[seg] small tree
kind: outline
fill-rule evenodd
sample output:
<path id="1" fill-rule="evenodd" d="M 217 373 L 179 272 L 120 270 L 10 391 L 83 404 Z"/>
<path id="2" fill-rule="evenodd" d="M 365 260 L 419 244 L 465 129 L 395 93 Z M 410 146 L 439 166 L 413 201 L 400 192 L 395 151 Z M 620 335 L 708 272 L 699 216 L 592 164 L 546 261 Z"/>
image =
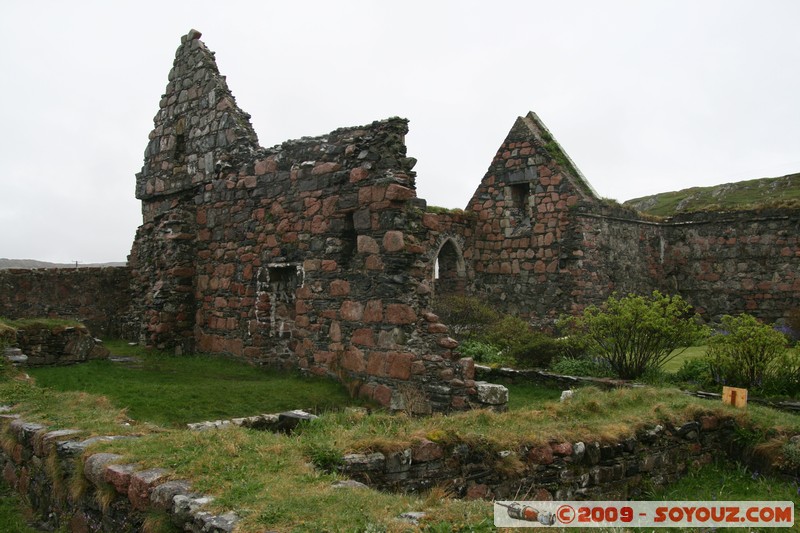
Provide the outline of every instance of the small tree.
<path id="1" fill-rule="evenodd" d="M 691 311 L 691 307 L 679 296 L 669 296 L 655 290 L 649 298 L 632 294 L 620 299 L 615 292 L 600 307 L 592 306 L 586 308 L 581 316 L 564 319 L 559 326 L 566 327 L 571 334 L 585 336 L 594 354 L 606 361 L 620 378 L 627 379 L 638 378 L 650 370 L 658 369 L 706 334 L 707 330 Z"/>
<path id="2" fill-rule="evenodd" d="M 771 372 L 781 370 L 775 367 L 785 354 L 788 342 L 783 334 L 768 325 L 762 323 L 752 316 L 745 313 L 735 317 L 726 315 L 722 318 L 720 331 L 709 339 L 709 347 L 705 356 L 715 381 L 720 384 L 750 388 L 764 388 Z"/>

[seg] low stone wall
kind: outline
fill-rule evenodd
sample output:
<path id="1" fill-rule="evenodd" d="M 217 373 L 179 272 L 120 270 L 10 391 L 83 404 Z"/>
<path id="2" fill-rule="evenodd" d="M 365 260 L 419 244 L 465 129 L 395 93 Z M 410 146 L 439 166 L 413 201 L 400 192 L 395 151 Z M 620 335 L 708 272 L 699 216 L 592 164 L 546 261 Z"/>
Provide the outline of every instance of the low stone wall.
<path id="1" fill-rule="evenodd" d="M 450 497 L 470 499 L 519 500 L 608 500 L 643 499 L 645 492 L 674 482 L 689 471 L 720 457 L 741 458 L 733 438 L 737 427 L 733 418 L 705 415 L 676 426 L 667 424 L 641 430 L 634 436 L 614 442 L 552 442 L 498 451 L 482 442 L 441 444 L 422 438 L 409 448 L 392 453 L 349 454 L 344 456 L 338 472 L 352 479 L 337 485 L 350 486 L 358 482 L 383 491 L 414 493 L 441 486 Z M 80 440 L 78 430 L 47 430 L 44 426 L 23 421 L 16 415 L 0 415 L 0 431 L 5 434 L 0 451 L 0 468 L 4 482 L 25 496 L 49 529 L 67 526 L 72 532 L 141 532 L 147 514 L 161 511 L 183 531 L 199 533 L 231 533 L 239 519 L 233 511 L 218 516 L 202 510 L 213 498 L 192 492 L 190 480 L 172 480 L 168 469 L 141 469 L 138 465 L 122 463 L 122 456 L 103 452 L 84 456 L 85 449 L 96 441 L 135 438 L 128 436 L 103 436 Z M 287 431 L 300 420 L 314 417 L 300 410 L 285 413 L 189 425 L 192 430 L 208 430 L 233 425 L 273 431 Z M 75 474 L 80 476 L 83 488 L 76 492 Z M 780 473 L 797 476 L 798 471 Z"/>
<path id="2" fill-rule="evenodd" d="M 234 513 L 215 515 L 202 509 L 212 498 L 192 492 L 190 482 L 185 480 L 170 480 L 169 471 L 160 468 L 143 470 L 136 465 L 124 464 L 120 455 L 99 453 L 83 458 L 83 453 L 89 445 L 100 440 L 112 440 L 132 437 L 108 436 L 80 440 L 78 430 L 49 431 L 42 425 L 27 422 L 12 415 L 0 415 L 0 429 L 11 438 L 3 439 L 0 460 L 3 480 L 25 497 L 44 522 L 40 525 L 50 530 L 65 526 L 72 532 L 97 532 L 130 533 L 142 531 L 147 513 L 164 512 L 180 530 L 197 533 L 231 533 L 238 519 Z M 72 482 L 76 469 L 82 470 L 83 489 L 77 493 Z"/>
<path id="3" fill-rule="evenodd" d="M 472 499 L 523 500 L 612 500 L 642 499 L 644 490 L 663 486 L 680 478 L 687 470 L 710 462 L 722 452 L 729 454 L 733 451 L 729 448 L 735 428 L 734 419 L 703 416 L 677 427 L 658 425 L 626 439 L 611 443 L 589 442 L 557 442 L 494 452 L 487 446 L 465 443 L 442 445 L 422 438 L 414 447 L 389 454 L 375 453 L 346 455 L 340 468 L 341 473 L 374 488 L 396 492 L 418 492 L 436 486 L 444 487 L 452 497 Z"/>
<path id="4" fill-rule="evenodd" d="M 87 361 L 93 359 L 108 358 L 109 351 L 92 336 L 87 328 L 80 326 L 69 326 L 49 327 L 42 325 L 33 325 L 18 330 L 14 344 L 25 357 L 24 366 L 37 366 L 57 364 L 68 364 Z"/>
<path id="5" fill-rule="evenodd" d="M 474 365 L 476 378 L 485 379 L 502 383 L 527 382 L 539 383 L 546 386 L 568 389 L 573 387 L 594 386 L 603 389 L 607 389 L 623 387 L 641 387 L 642 385 L 619 379 L 611 378 L 603 378 L 580 376 L 573 376 L 558 374 L 536 369 L 495 368 L 477 364 Z"/>
<path id="6" fill-rule="evenodd" d="M 105 267 L 99 268 L 56 269 L 22 269 L 0 270 L 0 315 L 9 319 L 28 318 L 59 318 L 76 320 L 84 324 L 97 336 L 107 338 L 124 336 L 124 318 L 130 305 L 130 270 L 126 267 Z"/>

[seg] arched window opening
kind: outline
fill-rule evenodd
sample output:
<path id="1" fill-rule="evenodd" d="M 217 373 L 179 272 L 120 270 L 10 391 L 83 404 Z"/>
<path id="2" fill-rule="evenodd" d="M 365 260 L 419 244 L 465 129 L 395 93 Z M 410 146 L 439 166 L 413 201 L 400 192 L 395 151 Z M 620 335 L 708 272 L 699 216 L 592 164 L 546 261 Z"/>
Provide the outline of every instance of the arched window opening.
<path id="1" fill-rule="evenodd" d="M 434 262 L 434 269 L 433 276 L 435 293 L 437 296 L 456 295 L 464 295 L 466 287 L 466 274 L 463 257 L 460 251 L 452 239 L 448 239 L 442 245 Z"/>

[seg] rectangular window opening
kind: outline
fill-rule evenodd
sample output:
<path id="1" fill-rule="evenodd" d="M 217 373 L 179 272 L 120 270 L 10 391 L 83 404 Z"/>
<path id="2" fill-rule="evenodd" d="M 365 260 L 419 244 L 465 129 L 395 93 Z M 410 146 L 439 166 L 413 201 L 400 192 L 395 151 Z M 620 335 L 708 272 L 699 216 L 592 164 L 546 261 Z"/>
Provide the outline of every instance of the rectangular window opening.
<path id="1" fill-rule="evenodd" d="M 530 183 L 518 183 L 510 185 L 511 193 L 511 203 L 514 208 L 527 209 L 530 192 Z"/>

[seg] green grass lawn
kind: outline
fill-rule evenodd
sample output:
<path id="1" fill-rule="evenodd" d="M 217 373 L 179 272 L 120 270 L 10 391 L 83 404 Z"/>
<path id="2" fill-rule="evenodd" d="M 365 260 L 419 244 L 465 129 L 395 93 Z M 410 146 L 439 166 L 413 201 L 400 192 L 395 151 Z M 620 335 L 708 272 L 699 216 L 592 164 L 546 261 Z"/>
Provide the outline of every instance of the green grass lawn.
<path id="1" fill-rule="evenodd" d="M 508 406 L 509 410 L 530 409 L 549 401 L 558 401 L 562 391 L 559 389 L 546 387 L 539 384 L 531 383 L 504 384 L 509 390 L 509 401 Z"/>
<path id="2" fill-rule="evenodd" d="M 684 351 L 676 356 L 665 364 L 663 367 L 664 372 L 675 373 L 680 369 L 684 361 L 702 356 L 706 353 L 707 347 L 705 344 L 700 346 L 693 346 L 688 348 Z"/>
<path id="3" fill-rule="evenodd" d="M 320 411 L 360 403 L 349 397 L 344 387 L 331 379 L 303 377 L 295 373 L 282 373 L 255 367 L 229 358 L 208 356 L 175 356 L 149 352 L 118 341 L 106 344 L 114 355 L 133 356 L 137 358 L 137 362 L 115 362 L 100 360 L 69 366 L 32 368 L 27 371 L 40 386 L 60 391 L 80 391 L 107 397 L 115 407 L 126 410 L 127 415 L 133 420 L 177 427 L 187 423 L 278 412 L 293 409 L 311 409 Z"/>
<path id="4" fill-rule="evenodd" d="M 277 412 L 300 408 L 323 410 L 361 404 L 349 396 L 341 385 L 330 379 L 302 377 L 294 373 L 283 373 L 257 368 L 242 362 L 218 356 L 174 356 L 145 351 L 139 347 L 131 347 L 123 342 L 111 342 L 106 344 L 115 356 L 136 357 L 138 362 L 115 362 L 100 360 L 69 366 L 32 368 L 27 371 L 40 386 L 60 391 L 79 391 L 106 396 L 114 406 L 126 410 L 128 416 L 134 420 L 176 427 L 193 422 Z M 560 397 L 561 391 L 529 383 L 510 384 L 509 409 L 528 408 Z"/>
<path id="5" fill-rule="evenodd" d="M 790 501 L 795 502 L 795 523 L 791 530 L 796 531 L 800 530 L 800 480 L 790 481 L 763 477 L 757 472 L 751 471 L 744 466 L 730 462 L 718 461 L 694 471 L 670 486 L 653 493 L 649 499 L 664 501 Z M 741 532 L 743 528 L 717 528 L 713 531 Z M 680 528 L 665 528 L 657 530 L 665 533 L 671 531 L 687 531 Z M 779 531 L 773 528 L 748 529 L 748 531 Z M 635 529 L 635 531 L 651 531 L 651 529 Z"/>
<path id="6" fill-rule="evenodd" d="M 678 424 L 700 412 L 731 416 L 786 435 L 800 434 L 800 417 L 754 405 L 745 411 L 690 397 L 674 389 L 648 387 L 603 391 L 592 387 L 579 389 L 572 401 L 559 403 L 560 390 L 533 384 L 510 384 L 510 411 L 504 414 L 481 410 L 444 416 L 418 417 L 360 410 L 336 410 L 354 402 L 337 382 L 264 371 L 224 357 L 174 356 L 146 352 L 122 343 L 109 343 L 112 353 L 141 358 L 135 363 L 100 361 L 66 367 L 31 369 L 35 385 L 15 375 L 0 384 L 0 397 L 6 398 L 24 418 L 57 427 L 87 428 L 87 434 L 138 433 L 141 438 L 98 443 L 90 450 L 117 453 L 145 468 L 158 466 L 170 469 L 177 478 L 192 479 L 194 490 L 217 497 L 212 510 L 237 510 L 242 518 L 241 532 L 256 532 L 271 528 L 295 531 L 401 531 L 388 528 L 402 512 L 425 510 L 429 515 L 428 531 L 491 531 L 491 502 L 452 500 L 440 489 L 418 494 L 390 494 L 372 490 L 355 493 L 330 488 L 339 475 L 311 466 L 340 458 L 344 453 L 406 449 L 421 437 L 440 442 L 480 443 L 494 452 L 557 440 L 574 442 L 580 440 L 615 441 L 634 434 L 637 429 L 666 421 Z M 729 465 L 705 467 L 668 491 L 651 496 L 663 500 L 712 499 L 791 499 L 795 485 L 755 479 Z M 300 407 L 330 408 L 330 412 L 288 436 L 237 428 L 195 433 L 174 428 L 188 422 L 272 412 Z M 20 524 L 14 531 L 27 532 L 17 506 L 19 501 L 0 491 L 0 532 L 4 523 Z M 121 428 L 119 409 L 138 422 Z M 145 422 L 156 423 L 170 428 L 149 427 Z"/>

